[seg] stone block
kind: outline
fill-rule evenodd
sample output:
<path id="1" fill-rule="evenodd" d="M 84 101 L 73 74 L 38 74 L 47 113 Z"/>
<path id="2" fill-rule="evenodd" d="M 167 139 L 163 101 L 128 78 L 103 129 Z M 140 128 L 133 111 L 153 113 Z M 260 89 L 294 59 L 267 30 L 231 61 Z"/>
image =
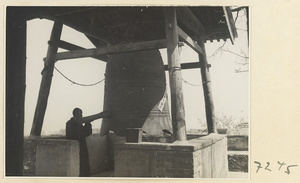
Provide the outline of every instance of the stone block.
<path id="1" fill-rule="evenodd" d="M 248 151 L 248 145 L 249 139 L 248 141 L 248 136 L 236 135 L 234 136 L 229 136 L 227 137 L 228 145 L 228 151 Z"/>
<path id="2" fill-rule="evenodd" d="M 219 140 L 221 141 L 216 141 L 214 145 L 212 145 L 212 167 L 211 167 L 213 171 L 212 172 L 212 178 L 225 178 L 227 177 L 228 167 L 227 151 L 227 140 Z"/>
<path id="3" fill-rule="evenodd" d="M 54 137 L 55 136 L 45 137 L 32 139 L 30 138 L 24 138 L 24 160 L 23 164 L 24 168 L 24 175 L 27 176 L 75 176 L 73 177 L 79 176 L 79 143 L 74 140 L 66 140 L 64 136 Z M 107 138 L 106 136 L 102 137 L 98 134 L 93 134 L 86 138 L 89 154 L 90 166 L 90 170 L 91 174 L 99 173 L 104 170 L 108 162 L 108 151 Z"/>
<path id="4" fill-rule="evenodd" d="M 24 168 L 24 175 L 27 176 L 79 176 L 79 146 L 78 142 L 61 139 L 51 139 L 53 140 L 41 138 L 31 139 L 26 138 L 24 141 L 24 153 L 23 151 L 24 160 L 23 164 Z"/>
<path id="5" fill-rule="evenodd" d="M 106 168 L 108 163 L 108 159 L 107 136 L 105 136 L 101 137 L 99 133 L 97 134 L 93 134 L 89 136 L 86 138 L 89 155 L 90 167 L 90 173 L 93 174 L 101 172 Z"/>
<path id="6" fill-rule="evenodd" d="M 228 167 L 230 172 L 248 172 L 248 152 L 240 153 L 231 152 L 229 153 L 228 154 Z"/>
<path id="7" fill-rule="evenodd" d="M 119 142 L 115 144 L 115 177 L 163 177 L 186 178 L 226 178 L 228 169 L 227 158 L 227 140 L 225 135 L 212 134 L 207 136 L 203 136 L 196 139 L 192 139 L 185 142 L 177 143 L 179 142 L 171 143 L 153 143 L 149 142 L 133 143 Z"/>
<path id="8" fill-rule="evenodd" d="M 212 146 L 208 146 L 208 147 L 202 149 L 195 152 L 193 153 L 200 154 L 194 158 L 194 171 L 195 169 L 194 176 L 196 178 L 211 178 L 212 176 L 212 170 L 211 172 L 212 164 L 212 159 L 211 154 L 212 156 L 211 147 Z"/>

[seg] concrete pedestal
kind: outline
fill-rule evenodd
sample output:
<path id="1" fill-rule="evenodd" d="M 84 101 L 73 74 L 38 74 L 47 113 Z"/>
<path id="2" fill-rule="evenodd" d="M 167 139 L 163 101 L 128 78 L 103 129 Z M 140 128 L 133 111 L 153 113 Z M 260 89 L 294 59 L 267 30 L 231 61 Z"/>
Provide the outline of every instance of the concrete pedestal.
<path id="1" fill-rule="evenodd" d="M 24 175 L 27 176 L 79 176 L 79 143 L 76 141 L 67 140 L 59 139 L 45 139 L 39 138 L 41 139 L 25 139 L 24 164 Z"/>
<path id="2" fill-rule="evenodd" d="M 171 143 L 144 142 L 138 143 L 133 143 L 119 142 L 114 144 L 115 152 L 115 177 L 163 177 L 186 178 L 226 178 L 228 170 L 227 151 L 227 139 L 225 135 L 212 134 L 192 139 L 185 142 Z"/>
<path id="3" fill-rule="evenodd" d="M 46 137 L 30 139 L 26 138 L 24 141 L 24 170 L 23 174 L 26 176 L 50 176 L 63 177 L 67 176 L 78 177 L 80 164 L 79 159 L 79 145 L 78 141 L 74 140 L 66 140 L 64 136 L 60 136 L 58 137 Z M 88 148 L 90 165 L 90 173 L 95 174 L 104 171 L 108 163 L 107 161 L 108 159 L 107 136 L 102 137 L 98 134 L 93 134 L 86 138 Z"/>

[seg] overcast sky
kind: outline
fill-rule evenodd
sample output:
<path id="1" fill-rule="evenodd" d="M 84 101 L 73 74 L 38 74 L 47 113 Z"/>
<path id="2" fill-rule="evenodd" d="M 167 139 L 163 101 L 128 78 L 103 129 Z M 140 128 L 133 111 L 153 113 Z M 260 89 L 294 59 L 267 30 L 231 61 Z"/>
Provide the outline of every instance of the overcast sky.
<path id="1" fill-rule="evenodd" d="M 248 118 L 249 114 L 249 72 L 236 73 L 234 70 L 242 66 L 236 63 L 242 60 L 239 56 L 226 52 L 219 53 L 215 56 L 211 56 L 215 51 L 219 47 L 225 42 L 219 42 L 215 41 L 212 43 L 205 43 L 208 58 L 208 62 L 212 65 L 211 70 L 212 89 L 216 116 L 234 116 L 237 120 L 241 118 Z M 99 112 L 103 110 L 104 82 L 91 87 L 85 87 L 76 85 L 65 79 L 56 71 L 54 71 L 52 83 L 42 130 L 42 135 L 50 134 L 65 128 L 65 124 L 72 115 L 72 110 L 76 107 L 80 107 L 83 111 L 83 115 L 91 115 Z M 48 45 L 47 44 L 51 33 L 53 22 L 43 19 L 36 19 L 27 22 L 27 56 L 25 114 L 25 119 L 24 134 L 29 135 L 32 123 L 42 76 L 41 72 L 43 68 L 43 59 L 46 55 Z M 201 124 L 205 124 L 205 118 L 203 92 L 201 82 L 200 69 L 182 70 L 185 111 L 187 129 L 200 128 Z M 89 58 L 60 61 L 56 63 L 56 67 L 69 78 L 76 82 L 84 84 L 89 84 L 97 82 L 105 78 L 104 77 L 106 63 L 101 61 Z M 247 36 L 245 21 L 245 16 L 240 13 L 241 18 L 237 19 L 238 37 L 232 46 L 229 39 L 223 47 L 239 54 L 243 51 L 248 55 Z M 64 25 L 61 38 L 60 39 L 86 48 L 93 48 L 93 46 L 84 35 Z M 187 46 L 180 47 L 180 51 L 181 62 L 194 62 L 198 61 L 198 55 Z M 166 49 L 160 51 L 164 62 L 167 63 Z M 100 128 L 101 119 L 93 122 L 93 128 Z M 248 66 L 241 68 L 248 69 Z M 168 76 L 168 71 L 165 75 Z M 169 82 L 167 77 L 167 84 Z M 189 84 L 183 81 L 189 82 Z"/>

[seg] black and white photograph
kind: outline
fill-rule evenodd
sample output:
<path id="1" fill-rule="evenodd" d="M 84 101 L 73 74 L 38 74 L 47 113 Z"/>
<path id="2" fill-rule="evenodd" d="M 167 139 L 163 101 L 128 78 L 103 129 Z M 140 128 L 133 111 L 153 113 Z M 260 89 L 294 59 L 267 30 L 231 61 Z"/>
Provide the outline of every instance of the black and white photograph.
<path id="1" fill-rule="evenodd" d="M 160 1 L 138 2 L 134 1 L 120 2 L 116 0 L 96 2 L 92 0 L 55 0 L 48 2 L 25 0 L 2 0 L 0 8 L 1 15 L 0 74 L 0 114 L 2 122 L 0 182 L 12 183 L 77 182 L 188 182 L 275 183 L 280 182 L 295 183 L 300 181 L 299 137 L 300 101 L 299 73 L 300 21 L 299 14 L 300 0 L 275 0 L 271 1 L 247 0 Z"/>
<path id="2" fill-rule="evenodd" d="M 249 153 L 249 67 L 249 6 L 166 6 L 162 7 L 150 6 L 88 6 L 84 7 L 74 6 L 6 6 L 6 113 L 5 176 L 46 177 L 94 177 L 169 178 L 189 178 L 248 179 Z"/>

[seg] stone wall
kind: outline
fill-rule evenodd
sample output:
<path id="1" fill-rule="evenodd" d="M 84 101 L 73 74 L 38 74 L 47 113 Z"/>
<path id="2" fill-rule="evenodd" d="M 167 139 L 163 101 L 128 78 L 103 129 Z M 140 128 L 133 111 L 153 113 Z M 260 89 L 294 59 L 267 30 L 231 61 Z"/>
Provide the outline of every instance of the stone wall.
<path id="1" fill-rule="evenodd" d="M 227 140 L 225 135 L 212 134 L 205 136 L 189 140 L 185 142 L 171 143 L 158 143 L 152 142 L 131 143 L 121 142 L 115 143 L 115 177 L 161 177 L 184 178 L 226 178 L 228 169 L 227 156 Z"/>
<path id="2" fill-rule="evenodd" d="M 26 176 L 71 176 L 75 177 L 79 176 L 79 143 L 74 140 L 66 140 L 65 137 L 59 136 L 61 137 L 46 137 L 30 139 L 31 138 L 25 138 L 24 143 L 24 157 L 23 168 L 24 166 L 23 175 Z M 105 169 L 107 165 L 108 153 L 107 136 L 102 137 L 98 134 L 93 134 L 86 138 L 88 147 L 90 164 L 90 168 L 91 174 L 99 173 Z"/>
<path id="3" fill-rule="evenodd" d="M 107 167 L 108 165 L 108 153 L 107 136 L 105 136 L 101 137 L 100 134 L 93 134 L 86 138 L 88 148 L 90 165 L 90 171 L 91 175 L 97 173 L 104 171 Z"/>
<path id="4" fill-rule="evenodd" d="M 25 139 L 24 149 L 24 175 L 31 176 L 79 176 L 79 145 L 77 141 L 73 141 L 61 139 L 44 139 L 41 138 L 37 139 Z"/>
<path id="5" fill-rule="evenodd" d="M 228 167 L 230 172 L 248 172 L 249 160 L 249 140 L 247 135 L 231 135 L 227 137 L 228 139 Z"/>
<path id="6" fill-rule="evenodd" d="M 238 135 L 234 135 L 232 136 L 227 136 L 228 140 L 228 151 L 248 151 L 248 136 Z"/>
<path id="7" fill-rule="evenodd" d="M 228 168 L 230 172 L 248 172 L 249 166 L 248 168 L 249 161 L 248 156 L 248 152 L 234 152 L 230 151 L 232 152 L 228 152 Z"/>
<path id="8" fill-rule="evenodd" d="M 35 175 L 36 153 L 36 149 L 37 143 L 36 143 L 33 141 L 28 139 L 24 139 L 24 144 L 23 149 L 24 147 L 23 154 L 23 175 L 26 176 L 30 176 Z"/>
<path id="9" fill-rule="evenodd" d="M 214 178 L 225 177 L 226 171 L 239 172 L 248 172 L 248 151 L 244 151 L 248 145 L 248 137 L 229 136 L 226 138 L 225 136 L 213 134 L 206 136 L 193 135 L 187 136 L 189 140 L 185 143 L 163 143 L 153 142 L 131 143 L 124 143 L 125 139 L 111 135 L 102 137 L 98 134 L 93 134 L 87 138 L 90 162 L 91 175 L 105 171 L 114 170 L 114 164 L 116 164 L 115 171 L 115 176 L 122 177 L 173 177 L 182 178 L 186 177 L 205 178 Z M 72 161 L 72 167 L 69 163 L 76 153 L 76 146 L 78 145 L 76 141 L 65 140 L 64 137 L 50 137 L 37 139 L 25 139 L 24 148 L 24 176 L 78 176 L 71 173 L 71 168 L 79 167 L 79 164 L 75 163 L 77 160 Z M 112 144 L 117 142 L 115 146 L 116 151 L 114 156 Z M 45 169 L 50 167 L 56 171 L 45 171 Z M 228 143 L 228 152 L 226 152 L 227 141 Z M 60 168 L 53 168 L 57 166 Z"/>

